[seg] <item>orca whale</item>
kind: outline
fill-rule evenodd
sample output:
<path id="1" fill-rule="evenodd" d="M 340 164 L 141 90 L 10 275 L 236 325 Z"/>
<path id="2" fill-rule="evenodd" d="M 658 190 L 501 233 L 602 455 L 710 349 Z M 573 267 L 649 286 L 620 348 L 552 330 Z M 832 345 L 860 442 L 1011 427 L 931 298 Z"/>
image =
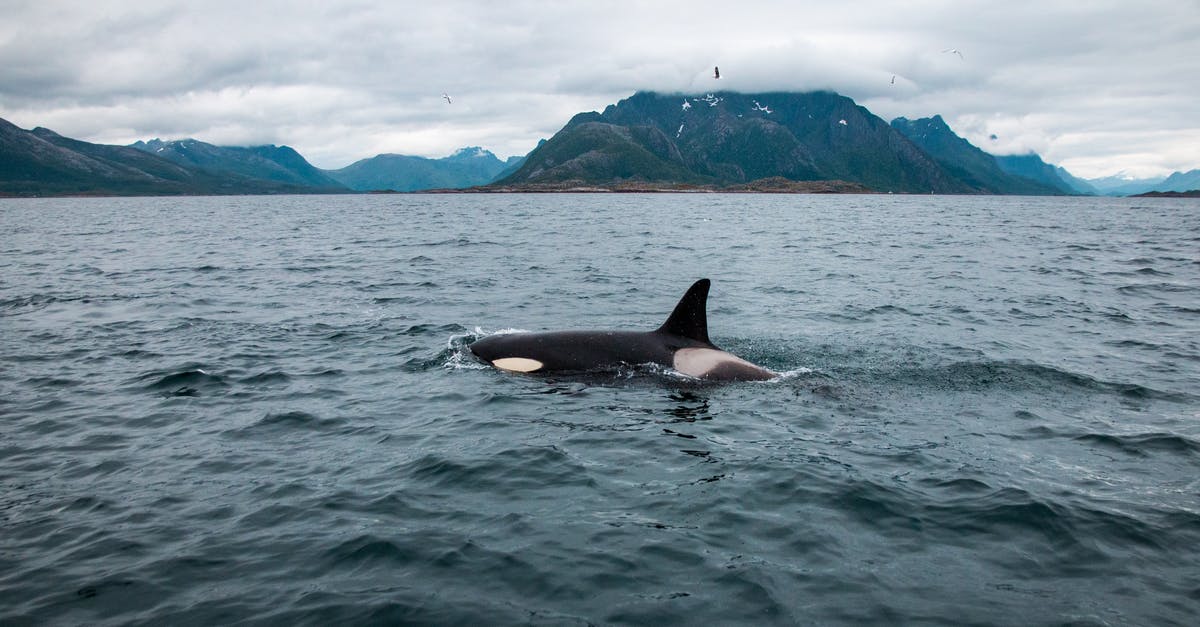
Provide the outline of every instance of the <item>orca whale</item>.
<path id="1" fill-rule="evenodd" d="M 776 373 L 746 361 L 716 347 L 708 338 L 706 305 L 710 284 L 709 279 L 700 279 L 688 289 L 663 325 L 652 331 L 569 331 L 503 334 L 485 337 L 467 346 L 475 356 L 501 370 L 525 373 L 581 372 L 617 367 L 621 365 L 658 364 L 695 378 L 713 381 L 753 381 L 773 379 Z"/>

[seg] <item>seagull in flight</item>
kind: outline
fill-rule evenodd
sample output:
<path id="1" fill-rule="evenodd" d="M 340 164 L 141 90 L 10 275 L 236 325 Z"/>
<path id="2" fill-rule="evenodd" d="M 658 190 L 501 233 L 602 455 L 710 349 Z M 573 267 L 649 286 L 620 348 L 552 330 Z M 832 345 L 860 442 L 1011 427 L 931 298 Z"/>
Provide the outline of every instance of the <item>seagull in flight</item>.
<path id="1" fill-rule="evenodd" d="M 891 84 L 894 85 L 896 76 L 894 75 L 892 75 L 891 80 Z"/>
<path id="2" fill-rule="evenodd" d="M 443 92 L 442 96 L 447 102 L 448 104 L 452 104 L 452 100 L 450 96 L 448 94 L 444 93 Z"/>
<path id="3" fill-rule="evenodd" d="M 944 53 L 951 53 L 956 54 L 961 58 L 959 59 L 964 59 L 963 55 L 958 49 L 954 48 L 948 48 L 941 51 Z"/>
<path id="4" fill-rule="evenodd" d="M 720 75 L 719 68 L 718 66 L 714 66 L 714 71 L 713 78 L 716 79 L 720 79 Z"/>

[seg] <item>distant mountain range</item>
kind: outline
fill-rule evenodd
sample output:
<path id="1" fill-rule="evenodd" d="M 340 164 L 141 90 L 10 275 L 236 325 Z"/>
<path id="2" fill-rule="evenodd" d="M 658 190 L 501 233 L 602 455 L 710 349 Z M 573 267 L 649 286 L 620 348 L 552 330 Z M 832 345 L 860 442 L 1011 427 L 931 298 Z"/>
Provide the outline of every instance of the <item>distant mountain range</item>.
<path id="1" fill-rule="evenodd" d="M 22 130 L 4 120 L 0 120 L 0 195 L 22 196 L 45 195 L 178 195 L 312 193 L 331 190 L 312 186 L 259 178 L 231 171 L 214 171 L 180 164 L 165 158 L 133 147 L 93 144 L 64 137 L 44 128 L 36 128 L 31 131 Z"/>
<path id="2" fill-rule="evenodd" d="M 384 154 L 361 160 L 341 169 L 325 171 L 327 175 L 345 187 L 359 191 L 391 190 L 404 192 L 440 188 L 455 189 L 487 184 L 507 170 L 516 167 L 523 161 L 524 157 L 512 157 L 506 161 L 501 161 L 493 153 L 478 147 L 466 147 L 445 158 L 435 159 L 394 154 Z"/>
<path id="3" fill-rule="evenodd" d="M 131 147 L 166 159 L 181 166 L 226 174 L 230 174 L 334 192 L 346 192 L 346 187 L 323 171 L 309 164 L 298 152 L 288 146 L 221 147 L 192 139 L 169 141 L 155 139 L 148 142 L 138 141 Z"/>
<path id="4" fill-rule="evenodd" d="M 166 141 L 155 139 L 148 142 L 137 141 L 132 147 L 159 156 L 182 166 L 216 172 L 305 186 L 332 192 L 363 191 L 393 191 L 404 192 L 440 188 L 461 188 L 490 183 L 498 174 L 522 160 L 518 157 L 510 158 L 507 162 L 499 160 L 493 153 L 478 147 L 462 148 L 449 157 L 438 159 L 392 154 L 383 154 L 359 161 L 338 170 L 323 170 L 311 165 L 295 150 L 286 146 L 220 147 L 193 139 Z"/>
<path id="5" fill-rule="evenodd" d="M 1200 190 L 1200 169 L 1185 172 L 1176 172 L 1167 177 L 1164 181 L 1155 185 L 1152 190 L 1145 191 L 1182 192 Z"/>
<path id="6" fill-rule="evenodd" d="M 522 156 L 503 161 L 481 148 L 464 148 L 447 158 L 435 159 L 397 155 L 380 155 L 335 171 L 316 168 L 289 146 L 222 147 L 193 139 L 139 141 L 129 146 L 94 144 L 65 137 L 41 127 L 26 131 L 0 118 L 0 196 L 111 195 L 215 195 L 345 193 L 364 191 L 409 191 L 433 188 L 462 188 L 485 184 L 522 163 Z"/>
<path id="7" fill-rule="evenodd" d="M 955 134 L 940 116 L 913 120 L 898 118 L 888 124 L 848 98 L 831 92 L 745 94 L 729 92 L 689 95 L 640 92 L 602 111 L 576 115 L 564 128 L 529 154 L 521 168 L 493 185 L 508 188 L 594 186 L 620 188 L 658 182 L 664 187 L 681 184 L 722 188 L 777 176 L 793 181 L 839 180 L 886 192 L 1053 195 L 1106 193 L 1100 188 L 1044 161 L 1036 154 L 995 157 Z M 1187 187 L 1194 179 L 1179 174 L 1172 176 L 1178 186 Z M 1127 193 L 1139 193 L 1148 189 L 1134 187 Z"/>
<path id="8" fill-rule="evenodd" d="M 474 191 L 552 191 L 566 189 L 783 191 L 1057 195 L 1062 194 L 1127 195 L 1200 189 L 1200 169 L 1162 179 L 1080 179 L 1034 155 L 992 156 L 956 134 L 940 116 L 912 120 L 897 118 L 889 124 L 848 98 L 831 92 L 742 94 L 731 92 L 691 95 L 639 92 L 602 111 L 577 114 L 553 137 L 542 140 L 529 155 L 502 160 L 483 148 L 468 146 L 441 160 L 387 153 L 335 170 L 318 169 L 288 146 L 221 147 L 193 139 L 140 141 L 130 146 L 100 145 L 67 138 L 40 127 L 28 132 L 0 119 L 0 195 L 171 195 L 204 194 L 338 193 L 470 189 Z"/>

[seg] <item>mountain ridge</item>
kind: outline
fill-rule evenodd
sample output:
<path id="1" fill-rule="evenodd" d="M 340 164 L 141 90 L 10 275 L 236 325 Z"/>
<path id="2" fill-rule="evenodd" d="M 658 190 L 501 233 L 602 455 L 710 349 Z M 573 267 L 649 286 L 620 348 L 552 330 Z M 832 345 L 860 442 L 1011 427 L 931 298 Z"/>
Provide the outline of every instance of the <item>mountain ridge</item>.
<path id="1" fill-rule="evenodd" d="M 90 143 L 65 137 L 41 126 L 27 132 L 0 118 L 0 194 L 12 196 L 59 195 L 197 195 L 261 193 L 304 193 L 308 188 L 242 177 L 225 176 L 182 166 L 163 158 L 129 147 Z"/>
<path id="2" fill-rule="evenodd" d="M 1073 192 L 1040 180 L 1033 179 L 1005 171 L 998 158 L 973 145 L 955 133 L 939 114 L 929 118 L 911 120 L 901 117 L 894 119 L 891 125 L 928 153 L 952 174 L 975 189 L 985 193 L 1040 195 L 1059 195 Z"/>
<path id="3" fill-rule="evenodd" d="M 348 188 L 357 191 L 381 191 L 385 190 L 403 192 L 437 188 L 463 188 L 490 183 L 501 173 L 524 158 L 512 156 L 504 162 L 489 151 L 477 146 L 462 147 L 447 157 L 432 159 L 416 156 L 387 153 L 357 161 L 343 168 L 323 171 L 327 176 Z"/>
<path id="4" fill-rule="evenodd" d="M 396 154 L 377 155 L 335 170 L 316 168 L 289 146 L 220 147 L 194 139 L 139 141 L 130 146 L 111 146 L 72 139 L 40 126 L 27 132 L 0 118 L 0 195 L 350 193 L 357 191 L 490 190 L 499 191 L 607 190 L 618 191 L 880 191 L 908 193 L 1096 194 L 1115 195 L 1193 190 L 1200 186 L 1200 170 L 1173 173 L 1168 177 L 1139 180 L 1118 177 L 1084 180 L 1034 154 L 993 156 L 954 133 L 939 115 L 913 120 L 898 117 L 888 124 L 849 98 L 829 91 L 805 92 L 670 94 L 638 92 L 598 112 L 578 112 L 552 138 L 544 139 L 528 155 L 501 160 L 480 146 L 467 146 L 438 159 Z"/>
<path id="5" fill-rule="evenodd" d="M 332 192 L 347 191 L 342 185 L 305 160 L 302 156 L 289 146 L 264 145 L 245 147 L 224 147 L 190 139 L 165 141 L 157 139 L 135 142 L 131 147 L 166 159 L 181 165 L 216 172 L 233 174 L 251 178 L 310 187 Z"/>
<path id="6" fill-rule="evenodd" d="M 974 185 L 955 175 L 909 138 L 849 98 L 831 91 L 797 93 L 773 92 L 757 94 L 718 92 L 696 95 L 639 92 L 601 111 L 576 114 L 560 131 L 529 154 L 522 168 L 492 184 L 497 186 L 542 185 L 572 179 L 593 185 L 622 185 L 630 181 L 671 182 L 725 186 L 774 177 L 795 181 L 843 180 L 879 191 L 910 193 L 995 193 L 1002 190 Z"/>
<path id="7" fill-rule="evenodd" d="M 1034 153 L 996 156 L 995 160 L 1002 170 L 1012 175 L 1032 180 L 1057 189 L 1062 193 L 1079 193 L 1060 177 L 1058 172 L 1059 168 L 1043 161 L 1040 156 Z"/>

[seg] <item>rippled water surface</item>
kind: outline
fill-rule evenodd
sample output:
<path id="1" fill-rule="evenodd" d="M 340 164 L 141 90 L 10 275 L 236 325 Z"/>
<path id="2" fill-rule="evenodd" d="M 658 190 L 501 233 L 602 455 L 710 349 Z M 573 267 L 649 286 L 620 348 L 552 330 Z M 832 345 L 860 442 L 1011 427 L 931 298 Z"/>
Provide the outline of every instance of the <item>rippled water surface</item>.
<path id="1" fill-rule="evenodd" d="M 454 623 L 465 624 L 1196 624 L 1200 617 L 1200 203 L 1189 199 L 696 195 L 492 195 L 0 200 L 0 624 Z M 475 338 L 507 329 L 655 328 L 694 279 L 710 276 L 709 333 L 717 345 L 786 375 L 772 382 L 710 385 L 639 368 L 574 378 L 509 375 L 478 364 L 463 347 Z"/>

